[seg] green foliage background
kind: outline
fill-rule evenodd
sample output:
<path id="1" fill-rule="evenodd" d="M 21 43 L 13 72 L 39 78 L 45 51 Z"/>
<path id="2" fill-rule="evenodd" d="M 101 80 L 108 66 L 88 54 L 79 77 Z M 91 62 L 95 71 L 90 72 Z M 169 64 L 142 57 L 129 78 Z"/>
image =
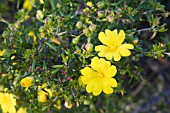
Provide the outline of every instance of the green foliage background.
<path id="1" fill-rule="evenodd" d="M 28 112 L 80 112 L 121 113 L 136 113 L 140 112 L 159 113 L 166 113 L 170 112 L 169 106 L 170 102 L 169 94 L 170 96 L 170 79 L 168 67 L 170 66 L 169 58 L 170 44 L 170 35 L 168 31 L 170 21 L 168 17 L 170 13 L 168 7 L 169 1 L 147 0 L 101 0 L 103 1 L 92 0 L 93 6 L 87 6 L 88 1 L 78 0 L 44 0 L 45 4 L 42 4 L 37 0 L 31 11 L 24 10 L 22 7 L 23 1 L 17 0 L 1 0 L 0 5 L 0 11 L 1 15 L 0 20 L 0 31 L 2 34 L 0 37 L 0 49 L 7 49 L 0 61 L 0 71 L 1 75 L 6 74 L 6 76 L 0 76 L 1 93 L 6 88 L 8 88 L 7 92 L 13 93 L 17 97 L 18 108 L 20 105 L 28 107 Z M 90 64 L 91 58 L 97 55 L 93 47 L 99 44 L 98 37 L 99 32 L 103 31 L 106 29 L 116 29 L 120 30 L 123 29 L 126 33 L 126 42 L 134 44 L 135 48 L 130 57 L 124 58 L 118 62 L 112 62 L 112 64 L 116 65 L 118 72 L 115 77 L 119 84 L 115 91 L 115 93 L 110 95 L 101 94 L 100 96 L 96 97 L 86 92 L 84 87 L 81 87 L 78 82 L 78 77 L 81 75 L 79 70 Z M 53 97 L 48 99 L 47 103 L 39 103 L 37 97 L 37 86 L 46 82 L 48 84 L 48 88 L 52 89 L 54 93 Z M 28 76 L 34 77 L 34 84 L 27 92 L 19 83 L 21 79 Z M 64 105 L 65 101 L 72 103 L 73 108 L 69 109 L 65 108 Z M 62 108 L 58 109 L 54 107 L 55 103 L 60 99 Z M 41 18 L 36 18 L 37 10 L 41 10 L 43 17 Z M 28 35 L 32 30 L 37 38 L 36 44 L 34 41 L 34 37 Z M 57 44 L 49 39 L 56 38 L 60 44 Z M 165 7 L 162 3 L 166 5 L 167 9 L 165 11 Z M 138 40 L 137 45 L 133 42 Z"/>

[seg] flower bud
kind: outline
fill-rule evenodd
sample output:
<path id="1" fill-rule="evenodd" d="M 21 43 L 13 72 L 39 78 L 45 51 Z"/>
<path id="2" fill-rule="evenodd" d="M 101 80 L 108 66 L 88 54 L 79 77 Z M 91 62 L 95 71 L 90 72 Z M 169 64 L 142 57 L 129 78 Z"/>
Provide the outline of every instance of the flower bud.
<path id="1" fill-rule="evenodd" d="M 44 33 L 40 33 L 40 37 L 43 38 L 45 38 L 45 34 Z"/>
<path id="2" fill-rule="evenodd" d="M 89 28 L 91 32 L 95 31 L 96 27 L 96 25 L 95 24 L 91 24 L 89 27 Z"/>
<path id="3" fill-rule="evenodd" d="M 60 3 L 57 3 L 57 8 L 60 9 L 62 7 Z"/>
<path id="4" fill-rule="evenodd" d="M 114 17 L 115 16 L 112 15 L 108 16 L 108 20 L 109 22 L 113 22 L 114 21 Z"/>
<path id="5" fill-rule="evenodd" d="M 76 38 L 73 38 L 72 42 L 73 44 L 77 44 L 79 41 L 79 37 L 74 37 Z"/>
<path id="6" fill-rule="evenodd" d="M 48 25 L 52 24 L 52 22 L 51 18 L 48 18 L 48 16 L 45 20 L 45 24 L 49 24 Z"/>
<path id="7" fill-rule="evenodd" d="M 98 16 L 98 17 L 103 18 L 105 16 L 104 11 L 99 11 L 97 12 Z"/>
<path id="8" fill-rule="evenodd" d="M 86 51 L 90 53 L 90 51 L 91 53 L 93 49 L 93 45 L 90 43 L 86 44 L 85 47 Z"/>
<path id="9" fill-rule="evenodd" d="M 82 29 L 83 27 L 83 26 L 82 22 L 78 21 L 76 24 L 76 26 L 78 29 Z"/>
<path id="10" fill-rule="evenodd" d="M 39 29 L 39 32 L 44 32 L 44 29 L 42 25 Z"/>
<path id="11" fill-rule="evenodd" d="M 84 29 L 83 30 L 83 34 L 84 34 L 88 37 L 92 36 L 91 35 L 88 29 L 86 28 Z"/>
<path id="12" fill-rule="evenodd" d="M 105 6 L 105 3 L 101 1 L 97 3 L 98 8 L 101 9 Z"/>
<path id="13" fill-rule="evenodd" d="M 5 31 L 2 33 L 2 37 L 5 38 L 6 38 L 11 34 L 9 32 Z"/>
<path id="14" fill-rule="evenodd" d="M 44 4 L 44 0 L 40 0 L 40 3 L 43 4 Z"/>
<path id="15" fill-rule="evenodd" d="M 37 10 L 37 14 L 36 15 L 37 19 L 41 20 L 44 16 L 43 11 L 39 10 Z"/>
<path id="16" fill-rule="evenodd" d="M 133 42 L 135 46 L 138 42 L 138 39 L 136 39 L 133 41 Z"/>

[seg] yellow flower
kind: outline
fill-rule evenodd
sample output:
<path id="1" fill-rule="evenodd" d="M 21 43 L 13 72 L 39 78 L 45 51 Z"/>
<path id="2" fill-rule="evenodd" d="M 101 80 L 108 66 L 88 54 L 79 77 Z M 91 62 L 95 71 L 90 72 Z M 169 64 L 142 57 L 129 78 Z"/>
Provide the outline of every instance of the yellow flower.
<path id="1" fill-rule="evenodd" d="M 4 54 L 6 50 L 4 49 L 2 50 L 0 50 L 0 57 Z M 5 58 L 0 58 L 0 60 L 3 60 Z"/>
<path id="2" fill-rule="evenodd" d="M 39 20 L 43 19 L 44 15 L 42 10 L 37 10 L 37 14 L 36 15 L 37 19 L 41 19 Z"/>
<path id="3" fill-rule="evenodd" d="M 59 111 L 62 107 L 61 104 L 61 100 L 59 98 L 56 102 L 56 104 L 54 104 L 54 108 L 55 106 Z"/>
<path id="4" fill-rule="evenodd" d="M 36 38 L 37 40 L 37 38 L 33 31 L 31 31 L 28 33 L 28 37 L 29 36 L 33 37 L 34 45 L 37 44 Z"/>
<path id="5" fill-rule="evenodd" d="M 87 2 L 87 6 L 92 7 L 94 6 L 92 2 Z"/>
<path id="6" fill-rule="evenodd" d="M 40 3 L 43 4 L 44 4 L 44 0 L 40 0 Z"/>
<path id="7" fill-rule="evenodd" d="M 71 102 L 67 101 L 65 101 L 64 106 L 69 109 L 70 109 L 74 106 L 73 105 Z"/>
<path id="8" fill-rule="evenodd" d="M 34 3 L 35 5 L 35 0 L 25 0 L 23 6 L 23 8 L 29 11 L 31 11 L 33 6 Z"/>
<path id="9" fill-rule="evenodd" d="M 27 108 L 20 107 L 18 111 L 16 112 L 19 113 L 27 113 Z"/>
<path id="10" fill-rule="evenodd" d="M 16 113 L 16 107 L 15 109 L 16 104 L 16 100 L 12 94 L 8 93 L 0 93 L 0 105 L 3 112 L 4 113 L 8 113 L 6 112 L 12 113 Z"/>
<path id="11" fill-rule="evenodd" d="M 27 87 L 26 88 L 27 91 L 29 87 L 33 85 L 32 82 L 32 78 L 28 77 L 24 78 L 20 81 L 20 85 L 23 87 Z"/>
<path id="12" fill-rule="evenodd" d="M 2 50 L 0 50 L 0 56 L 2 56 L 4 54 L 6 50 L 4 49 Z"/>
<path id="13" fill-rule="evenodd" d="M 113 57 L 115 61 L 119 61 L 121 58 L 121 56 L 124 57 L 130 56 L 131 52 L 127 49 L 132 49 L 135 47 L 131 44 L 122 44 L 125 38 L 125 34 L 123 30 L 120 30 L 119 34 L 116 29 L 112 31 L 111 31 L 107 29 L 106 29 L 104 34 L 104 32 L 100 32 L 99 35 L 98 39 L 101 40 L 99 41 L 105 45 L 99 45 L 95 47 L 95 51 L 99 51 L 98 56 L 103 57 L 104 57 L 109 60 L 111 60 Z"/>
<path id="14" fill-rule="evenodd" d="M 47 101 L 47 97 L 49 95 L 49 97 L 52 97 L 52 92 L 51 89 L 48 89 L 46 88 L 46 84 L 43 84 L 42 86 L 40 86 L 38 88 L 40 91 L 38 92 L 38 100 L 39 102 L 46 102 Z M 46 90 L 44 91 L 44 90 Z M 47 91 L 45 92 L 45 91 Z M 43 90 L 42 89 L 43 89 Z"/>
<path id="15" fill-rule="evenodd" d="M 87 84 L 86 89 L 87 92 L 90 93 L 92 92 L 95 96 L 99 95 L 102 91 L 107 94 L 109 94 L 113 93 L 113 88 L 111 87 L 117 87 L 117 81 L 113 78 L 112 78 L 117 72 L 117 70 L 115 66 L 110 64 L 110 62 L 105 60 L 102 58 L 99 59 L 98 57 L 94 57 L 91 62 L 91 68 L 89 67 L 85 67 L 84 69 L 80 70 L 82 75 L 81 79 L 84 84 Z"/>

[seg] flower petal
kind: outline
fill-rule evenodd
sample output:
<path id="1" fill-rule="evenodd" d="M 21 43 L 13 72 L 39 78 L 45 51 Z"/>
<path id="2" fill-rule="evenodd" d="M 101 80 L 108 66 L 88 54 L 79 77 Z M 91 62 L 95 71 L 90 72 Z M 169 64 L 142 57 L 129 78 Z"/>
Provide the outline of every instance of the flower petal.
<path id="1" fill-rule="evenodd" d="M 104 70 L 107 70 L 111 65 L 112 64 L 108 61 L 105 61 L 105 66 Z"/>
<path id="2" fill-rule="evenodd" d="M 115 52 L 113 56 L 114 56 L 114 60 L 117 61 L 118 61 L 122 58 L 121 57 L 119 52 Z"/>
<path id="3" fill-rule="evenodd" d="M 108 60 L 112 60 L 113 56 L 113 53 L 109 52 L 107 53 L 105 53 L 105 58 Z"/>
<path id="4" fill-rule="evenodd" d="M 94 80 L 95 81 L 95 80 L 96 79 L 92 80 L 87 84 L 86 89 L 86 90 L 89 94 L 90 93 L 94 90 L 95 84 Z"/>
<path id="5" fill-rule="evenodd" d="M 116 29 L 112 31 L 112 32 L 113 37 L 112 35 L 113 45 L 117 45 L 118 41 L 118 36 L 117 29 Z"/>
<path id="6" fill-rule="evenodd" d="M 113 88 L 112 88 L 109 86 L 104 86 L 103 88 L 103 92 L 107 94 L 109 94 L 113 93 Z"/>
<path id="7" fill-rule="evenodd" d="M 134 49 L 134 46 L 131 44 L 123 44 L 117 49 Z"/>
<path id="8" fill-rule="evenodd" d="M 118 39 L 117 46 L 120 46 L 123 42 L 125 38 L 125 34 L 123 30 L 120 30 L 119 34 L 118 35 Z"/>
<path id="9" fill-rule="evenodd" d="M 104 72 L 105 77 L 111 77 L 115 76 L 115 75 L 117 72 L 117 70 L 115 66 L 113 65 L 110 67 L 105 71 Z"/>
<path id="10" fill-rule="evenodd" d="M 109 46 L 113 46 L 115 39 L 114 35 L 115 37 L 114 32 L 111 31 L 107 29 L 106 28 L 105 33 L 108 39 L 107 45 Z"/>
<path id="11" fill-rule="evenodd" d="M 100 41 L 102 43 L 106 45 L 107 45 L 107 41 L 108 43 L 107 38 L 104 32 L 100 32 L 98 38 Z"/>
<path id="12" fill-rule="evenodd" d="M 97 72 L 102 73 L 105 67 L 105 60 L 102 58 L 100 58 L 98 62 L 98 68 Z"/>
<path id="13" fill-rule="evenodd" d="M 117 87 L 117 81 L 113 78 L 105 78 L 103 81 L 103 86 L 106 86 Z"/>
<path id="14" fill-rule="evenodd" d="M 99 45 L 95 47 L 95 51 L 100 51 L 98 54 L 98 56 L 102 57 L 106 57 L 106 59 L 111 60 L 113 57 L 113 53 L 109 47 L 101 45 Z"/>
<path id="15" fill-rule="evenodd" d="M 131 52 L 129 50 L 125 49 L 124 50 L 120 50 L 120 52 L 121 56 L 125 56 L 124 57 L 132 55 L 131 54 Z"/>
<path id="16" fill-rule="evenodd" d="M 99 46 L 95 46 L 95 51 L 102 51 L 107 50 L 107 47 L 103 45 L 97 45 Z"/>
<path id="17" fill-rule="evenodd" d="M 94 57 L 91 61 L 91 65 L 92 69 L 97 71 L 98 69 L 99 71 L 98 64 L 99 58 L 98 57 Z"/>
<path id="18" fill-rule="evenodd" d="M 103 88 L 103 80 L 100 78 L 98 78 L 94 80 L 95 86 L 92 93 L 93 93 L 94 96 L 96 96 L 100 94 L 102 92 Z"/>
<path id="19" fill-rule="evenodd" d="M 90 68 L 88 67 L 83 68 L 85 69 L 80 70 L 80 71 L 83 76 L 82 75 L 81 79 L 84 84 L 88 84 L 88 82 L 92 80 L 96 77 L 97 77 L 97 73 L 95 72 Z"/>

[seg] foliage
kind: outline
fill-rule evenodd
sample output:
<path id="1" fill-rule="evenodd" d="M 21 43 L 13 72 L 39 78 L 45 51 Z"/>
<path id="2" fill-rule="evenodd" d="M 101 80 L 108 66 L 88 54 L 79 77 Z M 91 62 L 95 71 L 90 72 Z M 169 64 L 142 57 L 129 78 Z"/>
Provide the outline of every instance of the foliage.
<path id="1" fill-rule="evenodd" d="M 166 31 L 166 23 L 161 22 L 168 17 L 169 12 L 165 11 L 164 6 L 155 0 L 106 0 L 98 1 L 94 0 L 88 1 L 84 0 L 39 0 L 31 0 L 19 1 L 10 0 L 14 5 L 16 9 L 15 10 L 14 16 L 6 19 L 3 11 L 0 17 L 0 22 L 2 22 L 4 27 L 3 32 L 0 38 L 1 43 L 0 48 L 0 94 L 4 94 L 14 95 L 16 102 L 15 111 L 19 111 L 18 109 L 23 107 L 23 109 L 27 108 L 27 112 L 53 112 L 57 111 L 66 112 L 71 112 L 72 109 L 78 112 L 131 112 L 131 109 L 125 110 L 123 102 L 128 103 L 129 96 L 126 101 L 124 94 L 128 93 L 129 89 L 133 88 L 143 80 L 142 72 L 143 68 L 133 62 L 139 62 L 140 59 L 144 57 L 155 58 L 165 57 L 165 53 L 167 53 L 170 47 L 166 40 L 170 41 L 158 35 Z M 92 94 L 87 92 L 92 92 L 91 90 L 86 92 L 86 84 L 81 75 L 85 75 L 80 70 L 87 68 L 90 64 L 92 59 L 97 56 L 113 66 L 116 66 L 117 72 L 108 72 L 111 73 L 116 73 L 112 75 L 117 82 L 117 84 L 112 94 L 108 95 L 102 93 L 97 97 Z M 99 55 L 99 53 L 95 51 L 97 47 L 105 45 L 98 45 L 102 43 L 106 45 L 107 47 L 109 42 L 105 44 L 100 37 L 103 32 L 110 31 L 116 32 L 115 29 L 125 36 L 124 42 L 125 46 L 129 44 L 130 47 L 120 51 L 124 57 L 113 60 L 112 57 L 116 58 L 116 56 L 107 58 L 105 55 Z M 4 11 L 10 8 L 3 3 L 0 3 L 0 5 Z M 111 36 L 106 36 L 103 38 L 112 37 L 113 43 L 116 39 Z M 118 37 L 117 33 L 114 37 Z M 122 53 L 126 51 L 126 55 Z M 132 49 L 131 52 L 127 49 Z"/>

